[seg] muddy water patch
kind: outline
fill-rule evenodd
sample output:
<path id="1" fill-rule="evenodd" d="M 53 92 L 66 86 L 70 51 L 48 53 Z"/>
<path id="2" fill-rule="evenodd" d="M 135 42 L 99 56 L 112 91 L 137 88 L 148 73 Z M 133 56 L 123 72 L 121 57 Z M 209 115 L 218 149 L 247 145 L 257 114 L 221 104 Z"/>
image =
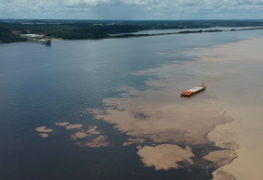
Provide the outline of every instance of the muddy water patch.
<path id="1" fill-rule="evenodd" d="M 137 72 L 133 73 L 134 76 L 146 76 L 145 87 L 141 88 L 126 86 L 117 87 L 115 91 L 119 93 L 117 97 L 106 98 L 103 101 L 104 108 L 92 109 L 80 109 L 76 114 L 82 113 L 81 117 L 92 114 L 97 119 L 110 124 L 122 134 L 126 135 L 127 139 L 120 143 L 122 148 L 137 148 L 137 153 L 132 154 L 141 159 L 141 164 L 148 168 L 158 171 L 167 171 L 171 170 L 193 172 L 202 174 L 199 179 L 206 179 L 211 176 L 212 172 L 230 162 L 237 157 L 235 150 L 232 148 L 233 142 L 220 144 L 208 138 L 208 134 L 217 126 L 234 121 L 231 117 L 226 114 L 226 110 L 219 104 L 215 103 L 215 97 L 211 96 L 209 89 L 190 98 L 183 98 L 179 96 L 181 92 L 204 83 L 209 82 L 210 78 L 206 72 L 207 64 L 203 62 L 189 62 L 164 65 L 160 67 Z M 71 124 L 68 122 L 56 122 L 57 127 L 72 132 L 68 138 L 75 144 L 81 147 L 90 148 L 103 148 L 108 146 L 113 148 L 114 143 L 111 143 L 112 139 L 97 126 L 94 119 L 94 126 L 86 126 L 83 124 Z"/>
<path id="2" fill-rule="evenodd" d="M 103 135 L 103 132 L 97 127 L 99 126 L 83 126 L 83 124 L 71 124 L 68 122 L 56 122 L 55 125 L 60 128 L 52 129 L 50 129 L 45 126 L 37 127 L 35 130 L 42 133 L 38 134 L 43 138 L 45 138 L 49 137 L 49 136 L 52 131 L 54 135 L 56 131 L 57 133 L 62 132 L 61 126 L 65 128 L 63 129 L 71 132 L 68 139 L 73 142 L 77 145 L 81 147 L 94 147 L 92 148 L 104 147 L 108 146 L 111 144 L 107 141 L 108 139 L 107 135 Z"/>
<path id="3" fill-rule="evenodd" d="M 138 147 L 138 154 L 145 166 L 152 167 L 156 170 L 162 170 L 186 168 L 190 171 L 195 170 L 203 171 L 209 173 L 226 164 L 230 163 L 233 159 L 237 157 L 235 153 L 230 150 L 230 146 L 219 146 L 209 139 L 208 135 L 216 126 L 231 122 L 234 119 L 226 114 L 226 110 L 220 105 L 215 103 L 209 92 L 204 92 L 196 95 L 190 98 L 180 98 L 180 92 L 187 89 L 200 84 L 210 79 L 203 70 L 207 65 L 203 63 L 191 62 L 180 64 L 163 65 L 162 67 L 134 73 L 132 75 L 141 76 L 147 76 L 150 78 L 145 82 L 148 87 L 144 89 L 132 87 L 120 87 L 120 92 L 119 97 L 109 98 L 103 100 L 105 109 L 87 109 L 86 112 L 94 114 L 96 119 L 101 119 L 113 125 L 121 133 L 125 133 L 129 137 L 127 142 L 123 142 L 125 147 L 133 144 Z M 232 152 L 231 157 L 228 151 Z"/>

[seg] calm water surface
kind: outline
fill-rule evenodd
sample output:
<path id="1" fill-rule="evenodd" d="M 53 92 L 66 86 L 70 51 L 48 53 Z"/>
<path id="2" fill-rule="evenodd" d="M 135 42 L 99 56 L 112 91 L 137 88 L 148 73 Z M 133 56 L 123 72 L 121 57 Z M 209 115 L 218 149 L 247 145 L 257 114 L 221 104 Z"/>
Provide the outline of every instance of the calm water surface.
<path id="1" fill-rule="evenodd" d="M 148 30 L 140 31 L 132 33 L 123 33 L 126 34 L 152 34 L 169 33 L 174 33 L 182 31 L 191 31 L 204 30 L 202 31 L 211 30 L 217 29 L 219 30 L 230 31 L 232 29 L 240 29 L 257 28 L 262 28 L 262 26 L 258 26 L 260 27 L 220 27 L 204 28 L 198 28 L 182 29 L 172 29 L 156 30 Z M 114 34 L 111 35 L 114 36 Z"/>
<path id="2" fill-rule="evenodd" d="M 0 179 L 18 180 L 39 179 L 37 180 L 51 179 L 132 179 L 211 179 L 211 172 L 204 173 L 197 170 L 190 172 L 186 169 L 171 169 L 167 171 L 162 170 L 156 171 L 152 168 L 144 166 L 138 155 L 136 146 L 122 146 L 128 139 L 127 135 L 119 132 L 112 125 L 101 120 L 95 120 L 92 114 L 83 114 L 82 109 L 92 108 L 103 109 L 103 99 L 118 96 L 120 92 L 114 90 L 119 86 L 127 86 L 141 88 L 146 88 L 145 81 L 151 77 L 130 75 L 131 73 L 171 63 L 184 61 L 197 60 L 195 56 L 190 56 L 188 52 L 195 48 L 202 48 L 262 36 L 263 31 L 257 30 L 255 31 L 211 33 L 173 35 L 150 37 L 121 39 L 70 41 L 53 41 L 51 47 L 30 43 L 0 44 L 0 170 L 1 168 Z M 97 125 L 107 136 L 111 146 L 95 148 L 83 148 L 76 145 L 70 139 L 70 132 L 64 128 L 56 126 L 54 122 L 68 122 L 72 124 L 83 124 L 84 127 Z M 41 138 L 35 127 L 45 126 L 55 130 L 46 138 Z"/>

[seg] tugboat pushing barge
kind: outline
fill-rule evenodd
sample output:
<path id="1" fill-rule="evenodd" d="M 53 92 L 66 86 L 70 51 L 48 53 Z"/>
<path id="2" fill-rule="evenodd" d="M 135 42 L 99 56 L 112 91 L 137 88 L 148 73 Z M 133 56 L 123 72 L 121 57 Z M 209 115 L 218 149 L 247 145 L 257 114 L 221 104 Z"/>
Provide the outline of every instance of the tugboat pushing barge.
<path id="1" fill-rule="evenodd" d="M 205 90 L 207 88 L 203 83 L 202 86 L 197 86 L 181 93 L 181 96 L 185 96 L 189 97 L 195 94 Z"/>

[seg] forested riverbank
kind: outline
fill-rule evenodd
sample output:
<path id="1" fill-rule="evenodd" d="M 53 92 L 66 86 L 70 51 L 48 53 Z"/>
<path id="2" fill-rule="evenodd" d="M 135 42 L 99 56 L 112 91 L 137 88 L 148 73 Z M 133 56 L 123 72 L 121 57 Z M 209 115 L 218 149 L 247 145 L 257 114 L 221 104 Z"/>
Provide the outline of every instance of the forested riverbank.
<path id="1" fill-rule="evenodd" d="M 23 38 L 12 33 L 12 31 L 10 29 L 6 28 L 0 26 L 0 43 L 4 43 L 17 42 L 21 42 L 26 41 L 26 38 Z"/>
<path id="2" fill-rule="evenodd" d="M 0 20 L 0 43 L 26 41 L 26 39 L 19 36 L 19 34 L 39 34 L 44 35 L 48 38 L 55 38 L 71 40 L 74 39 L 94 39 L 117 38 L 138 37 L 145 36 L 162 35 L 186 33 L 220 32 L 223 30 L 216 29 L 218 27 L 232 27 L 236 28 L 243 27 L 253 27 L 253 29 L 261 28 L 263 25 L 263 21 L 236 21 L 215 20 L 213 21 L 209 20 L 196 21 L 198 20 L 186 21 L 88 21 L 66 20 L 5 20 Z M 182 31 L 173 33 L 145 34 L 132 34 L 144 30 L 164 30 L 166 29 L 182 29 Z M 200 30 L 197 28 L 216 28 L 210 30 Z M 239 30 L 241 29 L 233 29 L 233 31 Z"/>

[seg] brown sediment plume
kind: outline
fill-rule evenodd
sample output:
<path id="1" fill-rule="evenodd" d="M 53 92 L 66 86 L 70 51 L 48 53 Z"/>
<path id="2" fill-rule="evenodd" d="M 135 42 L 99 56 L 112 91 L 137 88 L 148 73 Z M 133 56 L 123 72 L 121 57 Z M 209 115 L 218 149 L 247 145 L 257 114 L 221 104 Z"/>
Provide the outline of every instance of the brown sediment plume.
<path id="1" fill-rule="evenodd" d="M 153 147 L 149 146 L 145 146 L 140 149 L 139 150 L 137 154 L 141 157 L 142 162 L 148 167 L 154 167 L 156 171 L 157 170 L 161 170 L 162 169 L 167 170 L 171 168 L 175 168 L 176 169 L 180 168 L 180 165 L 176 162 L 183 161 L 188 163 L 186 164 L 193 164 L 193 162 L 190 158 L 194 156 L 191 151 L 191 148 L 187 147 L 184 149 L 176 145 L 168 144 L 163 144 Z"/>
<path id="2" fill-rule="evenodd" d="M 100 135 L 102 131 L 98 130 L 98 126 L 88 126 L 88 128 L 87 130 L 84 126 L 83 128 L 83 124 L 69 124 L 69 122 L 56 122 L 55 124 L 58 126 L 65 127 L 67 131 L 68 130 L 76 130 L 78 131 L 70 135 L 70 140 L 76 140 L 90 137 L 97 136 L 97 137 L 85 142 L 85 143 L 76 142 L 75 144 L 78 144 L 79 146 L 86 147 L 105 147 L 109 145 L 111 143 L 107 142 L 108 137 L 103 135 Z M 40 126 L 42 127 L 37 127 L 35 130 L 39 132 L 46 132 L 44 133 L 39 134 L 41 137 L 46 138 L 50 135 L 46 134 L 55 130 L 49 129 L 45 126 Z"/>
<path id="3" fill-rule="evenodd" d="M 193 168 L 198 166 L 191 164 L 199 161 L 198 160 L 192 161 L 189 159 L 184 163 L 176 163 L 177 160 L 181 161 L 183 157 L 183 153 L 173 154 L 172 161 L 160 160 L 159 165 L 155 164 L 155 159 L 151 159 L 146 154 L 156 153 L 156 157 L 161 152 L 170 152 L 171 148 L 190 147 L 186 151 L 190 154 L 192 148 L 198 145 L 215 146 L 215 142 L 211 141 L 207 135 L 217 126 L 233 121 L 232 117 L 227 115 L 225 109 L 217 103 L 214 102 L 214 97 L 209 96 L 209 91 L 200 93 L 190 98 L 181 98 L 180 93 L 185 90 L 204 82 L 209 78 L 203 71 L 207 66 L 203 63 L 198 64 L 191 62 L 186 65 L 178 64 L 165 65 L 161 67 L 135 73 L 132 75 L 155 76 L 159 78 L 146 81 L 148 88 L 142 89 L 125 86 L 115 89 L 121 92 L 119 97 L 103 99 L 103 102 L 106 108 L 102 110 L 98 109 L 87 109 L 86 112 L 93 113 L 97 119 L 101 119 L 114 125 L 120 132 L 125 133 L 129 136 L 128 142 L 124 142 L 124 146 L 132 144 L 136 144 L 141 147 L 140 152 L 141 157 L 146 166 L 154 165 L 156 169 L 182 168 L 186 166 L 192 165 Z M 228 149 L 233 145 L 230 141 L 230 145 L 226 143 L 220 147 Z M 207 152 L 204 156 L 211 151 L 205 149 L 201 152 Z M 224 158 L 228 159 L 227 154 L 221 154 Z M 206 166 L 209 161 L 207 160 L 203 165 Z M 180 151 L 185 151 L 185 148 L 181 148 Z M 223 163 L 228 163 L 231 161 L 223 161 Z M 148 158 L 144 158 L 145 153 Z M 198 156 L 199 159 L 204 158 Z"/>
<path id="4" fill-rule="evenodd" d="M 223 113 L 221 107 L 206 101 L 196 102 L 188 101 L 190 102 L 172 103 L 158 106 L 157 102 L 148 104 L 144 101 L 138 100 L 134 100 L 134 98 L 143 98 L 141 97 L 128 97 L 126 94 L 125 97 L 120 99 L 116 98 L 104 100 L 105 105 L 108 107 L 104 112 L 102 111 L 95 110 L 96 114 L 96 118 L 101 119 L 113 124 L 118 128 L 120 132 L 126 132 L 127 135 L 130 136 L 129 141 L 122 144 L 125 146 L 134 143 L 143 145 L 145 141 L 149 144 L 163 143 L 156 149 L 160 148 L 160 151 L 151 149 L 151 146 L 143 147 L 143 154 L 139 153 L 146 166 L 152 166 L 156 160 L 156 162 L 160 160 L 159 165 L 154 165 L 156 169 L 166 169 L 183 167 L 183 165 L 179 166 L 176 164 L 175 159 L 182 160 L 181 154 L 174 153 L 171 161 L 150 159 L 148 156 L 144 158 L 144 154 L 151 154 L 152 152 L 157 154 L 162 151 L 170 152 L 170 146 L 177 147 L 175 144 L 182 144 L 190 147 L 199 144 L 213 145 L 214 143 L 208 139 L 207 134 L 213 130 L 215 126 L 229 122 L 233 120 L 232 118 L 227 116 Z M 129 100 L 133 101 L 137 101 L 137 105 L 133 104 L 129 105 Z M 173 143 L 173 145 L 160 146 L 167 143 Z M 222 154 L 224 158 L 228 158 L 226 154 Z M 127 101 L 127 103 L 120 103 L 120 101 Z M 228 163 L 231 161 L 225 161 L 222 163 Z M 192 163 L 189 159 L 188 165 Z M 113 109 L 109 104 L 114 105 Z M 170 162 L 174 160 L 174 164 Z"/>
<path id="5" fill-rule="evenodd" d="M 215 167 L 218 168 L 230 163 L 236 158 L 237 158 L 237 153 L 235 151 L 229 150 L 223 150 L 219 151 L 215 151 L 211 152 L 207 155 L 203 157 L 205 159 L 210 161 L 215 162 Z"/>
<path id="6" fill-rule="evenodd" d="M 84 132 L 76 132 L 75 134 L 71 135 L 72 140 L 74 140 L 84 138 L 88 136 L 88 134 Z"/>
<path id="7" fill-rule="evenodd" d="M 206 134 L 213 130 L 216 125 L 223 124 L 233 120 L 225 115 L 221 115 L 216 107 L 212 110 L 208 110 L 212 105 L 207 102 L 186 102 L 178 104 L 176 103 L 157 106 L 159 104 L 146 104 L 146 102 L 138 99 L 138 103 L 134 107 L 133 105 L 129 106 L 129 100 L 133 101 L 137 97 L 127 98 L 129 97 L 119 98 L 108 99 L 104 101 L 106 106 L 110 106 L 107 104 L 114 104 L 115 108 L 110 107 L 106 109 L 105 113 L 101 113 L 96 116 L 99 119 L 103 119 L 109 123 L 116 124 L 115 127 L 121 131 L 132 137 L 142 138 L 151 140 L 154 143 L 162 143 L 166 142 L 175 143 L 182 143 L 186 145 L 203 144 L 211 144 Z M 142 114 L 141 111 L 145 112 L 143 116 L 147 116 L 147 118 L 138 117 L 138 113 Z M 118 102 L 124 100 L 128 101 L 127 104 Z"/>
<path id="8" fill-rule="evenodd" d="M 111 143 L 107 142 L 108 137 L 103 135 L 100 135 L 101 133 L 101 131 L 97 130 L 98 126 L 88 126 L 88 130 L 85 130 L 85 129 L 82 124 L 71 124 L 67 126 L 66 127 L 67 130 L 72 130 L 77 129 L 77 132 L 73 134 L 70 135 L 70 140 L 77 140 L 90 137 L 96 136 L 98 137 L 94 138 L 84 143 L 78 142 L 74 143 L 82 147 L 94 147 L 92 148 L 105 147 L 107 146 Z M 99 136 L 97 136 L 98 134 Z"/>
<path id="9" fill-rule="evenodd" d="M 97 130 L 98 126 L 89 126 L 89 130 L 88 128 L 87 133 L 91 136 L 92 135 L 96 135 L 101 134 L 101 132 Z"/>
<path id="10" fill-rule="evenodd" d="M 90 128 L 85 132 L 86 131 L 82 129 L 78 129 L 80 130 L 74 134 L 71 135 L 71 139 L 74 140 L 80 139 L 84 138 L 88 136 L 91 137 L 89 136 L 97 135 L 101 134 L 101 132 L 97 130 L 98 126 L 91 126 L 87 127 Z"/>
<path id="11" fill-rule="evenodd" d="M 69 122 L 56 122 L 55 124 L 58 126 L 65 126 L 69 124 Z"/>
<path id="12" fill-rule="evenodd" d="M 35 130 L 39 132 L 45 132 L 46 133 L 55 131 L 53 129 L 49 129 L 45 126 L 40 126 L 42 127 L 37 127 Z"/>
<path id="13" fill-rule="evenodd" d="M 66 128 L 67 130 L 78 129 L 84 126 L 82 125 L 84 124 L 70 124 L 66 126 Z"/>
<path id="14" fill-rule="evenodd" d="M 39 134 L 42 138 L 47 138 L 49 135 L 46 133 L 43 133 Z"/>
<path id="15" fill-rule="evenodd" d="M 122 92 L 118 98 L 110 98 L 104 100 L 105 110 L 89 109 L 85 112 L 91 112 L 96 115 L 96 119 L 101 119 L 114 125 L 119 131 L 127 134 L 132 139 L 127 142 L 134 142 L 140 145 L 138 152 L 142 152 L 141 157 L 146 166 L 154 166 L 160 169 L 179 168 L 195 164 L 199 159 L 205 160 L 215 168 L 219 168 L 214 173 L 214 179 L 223 180 L 236 178 L 225 171 L 233 173 L 239 180 L 256 179 L 262 179 L 261 171 L 263 164 L 260 158 L 263 152 L 262 133 L 262 106 L 263 99 L 261 95 L 263 88 L 262 80 L 263 74 L 262 52 L 263 39 L 252 40 L 209 48 L 205 51 L 199 50 L 201 54 L 207 56 L 207 59 L 196 62 L 188 62 L 180 64 L 165 65 L 159 68 L 152 69 L 145 71 L 141 71 L 133 74 L 139 76 L 157 76 L 159 79 L 151 79 L 146 82 L 148 89 L 141 89 L 129 87 L 120 87 L 118 91 Z M 164 152 L 169 152 L 169 148 L 166 144 L 177 146 L 184 150 L 189 147 L 189 154 L 185 157 L 183 152 L 181 155 L 173 154 L 173 163 L 164 160 L 159 166 L 152 157 L 148 157 L 147 153 L 155 152 L 159 153 L 158 149 L 164 149 Z M 189 98 L 180 98 L 180 93 L 185 90 L 202 83 L 205 82 L 208 87 L 206 91 Z M 89 141 L 86 144 L 76 143 L 82 146 L 89 147 L 98 147 L 102 138 L 96 138 Z M 199 155 L 194 148 L 198 145 L 217 147 L 216 150 L 207 150 L 201 149 Z M 179 163 L 181 156 L 185 158 L 187 163 Z M 239 157 L 233 161 L 237 156 L 237 150 Z M 196 156 L 190 156 L 190 152 Z"/>
<path id="16" fill-rule="evenodd" d="M 74 143 L 82 147 L 91 147 L 96 148 L 109 146 L 110 144 L 111 143 L 107 142 L 108 137 L 106 136 L 101 135 L 89 141 L 87 141 L 84 143 L 83 143 L 78 142 Z"/>
<path id="17" fill-rule="evenodd" d="M 46 134 L 55 131 L 52 129 L 50 129 L 45 126 L 43 126 L 35 128 L 36 131 L 41 132 L 43 132 L 38 135 L 42 137 L 42 138 L 46 138 L 50 135 Z"/>
<path id="18" fill-rule="evenodd" d="M 221 162 L 221 168 L 214 172 L 214 179 L 234 179 L 233 174 L 240 180 L 255 179 L 262 179 L 261 171 L 263 164 L 260 158 L 263 151 L 262 135 L 263 137 L 262 120 L 263 95 L 261 96 L 263 89 L 262 79 L 263 75 L 262 50 L 263 38 L 259 38 L 225 45 L 215 46 L 211 48 L 195 50 L 201 60 L 194 62 L 179 63 L 134 73 L 134 75 L 141 76 L 156 76 L 158 79 L 149 78 L 146 84 L 148 88 L 142 90 L 130 87 L 121 87 L 118 89 L 121 93 L 119 98 L 110 98 L 103 101 L 105 105 L 105 110 L 95 110 L 91 111 L 97 118 L 113 124 L 120 132 L 124 132 L 132 138 L 143 138 L 148 146 L 152 146 L 151 144 L 177 144 L 189 147 L 194 151 L 195 144 L 211 145 L 220 149 L 207 152 L 202 158 L 211 158 L 211 163 L 216 163 L 218 159 L 208 157 L 214 152 L 230 152 L 238 153 L 239 157 L 234 160 L 230 155 L 226 153 L 218 154 L 218 157 L 227 159 Z M 189 98 L 180 98 L 178 94 L 194 86 L 201 84 L 203 81 L 207 86 L 206 91 Z M 144 147 L 144 143 L 137 144 Z M 245 165 L 250 163 L 250 167 Z"/>
<path id="19" fill-rule="evenodd" d="M 225 169 L 222 168 L 221 168 L 217 169 L 217 170 L 213 172 L 213 179 L 211 180 L 236 180 L 236 178 L 231 174 L 223 170 Z"/>
<path id="20" fill-rule="evenodd" d="M 217 55 L 214 58 L 206 57 L 201 61 L 207 65 L 206 72 L 210 78 L 206 83 L 211 91 L 213 96 L 217 97 L 216 101 L 224 106 L 229 114 L 236 120 L 232 122 L 224 125 L 217 126 L 212 132 L 208 134 L 210 140 L 215 142 L 217 146 L 233 149 L 238 152 L 238 157 L 231 163 L 221 168 L 229 177 L 229 173 L 233 174 L 238 180 L 257 179 L 262 179 L 262 174 L 263 162 L 260 157 L 262 156 L 263 148 L 263 143 L 262 139 L 263 135 L 263 120 L 262 122 L 263 113 L 262 109 L 263 105 L 263 95 L 262 97 L 263 85 L 262 81 L 263 73 L 263 53 L 262 48 L 263 42 L 263 38 L 257 38 L 228 44 L 224 45 L 216 46 L 201 51 L 202 55 L 211 54 Z M 217 175 L 217 170 L 214 174 L 215 179 L 219 179 Z M 218 173 L 222 178 L 222 173 Z"/>
<path id="21" fill-rule="evenodd" d="M 143 138 L 130 138 L 129 137 L 128 142 L 124 142 L 123 145 L 123 146 L 127 146 L 133 144 L 141 144 L 145 143 L 146 140 Z"/>
<path id="22" fill-rule="evenodd" d="M 85 143 L 78 142 L 74 143 L 82 147 L 94 147 L 92 148 L 105 147 L 107 146 L 111 143 L 107 142 L 108 137 L 103 135 L 99 135 L 101 134 L 101 131 L 97 130 L 98 126 L 89 126 L 87 131 L 82 130 L 84 129 L 79 129 L 82 131 L 79 131 L 76 133 L 70 136 L 72 140 L 82 139 L 80 138 L 90 137 L 98 135 L 97 137 L 85 142 Z"/>
<path id="23" fill-rule="evenodd" d="M 208 134 L 209 139 L 213 141 L 214 141 L 215 145 L 222 148 L 231 150 L 235 151 L 239 149 L 239 145 L 234 141 L 229 139 L 236 133 L 232 130 L 231 130 L 221 127 L 221 125 L 219 126 L 217 126 L 213 131 Z"/>

